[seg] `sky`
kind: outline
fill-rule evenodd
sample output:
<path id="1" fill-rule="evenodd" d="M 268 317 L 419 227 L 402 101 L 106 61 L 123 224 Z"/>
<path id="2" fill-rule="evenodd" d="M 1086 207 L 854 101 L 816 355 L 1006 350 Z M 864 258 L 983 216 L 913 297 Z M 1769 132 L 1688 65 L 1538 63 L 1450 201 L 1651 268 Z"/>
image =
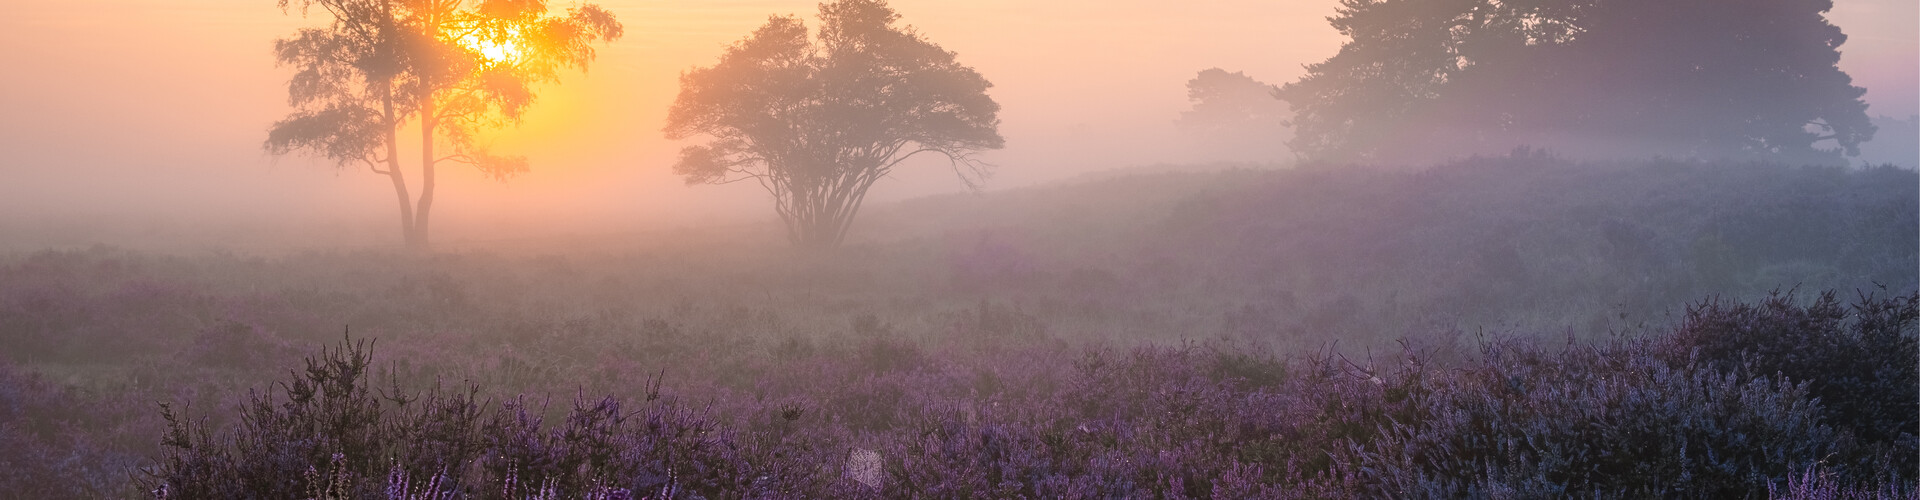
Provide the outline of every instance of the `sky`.
<path id="1" fill-rule="evenodd" d="M 130 232 L 220 234 L 225 224 L 294 234 L 331 231 L 370 241 L 398 235 L 397 208 L 386 178 L 306 158 L 269 156 L 261 148 L 268 125 L 292 111 L 285 101 L 289 69 L 274 66 L 272 42 L 325 20 L 282 11 L 272 0 L 67 0 L 56 2 L 8 1 L 0 21 L 0 180 L 0 232 L 43 233 L 81 221 L 118 221 L 72 238 L 108 241 Z M 997 166 L 988 190 L 1035 185 L 1108 169 L 1207 160 L 1181 139 L 1172 124 L 1188 106 L 1184 84 L 1199 71 L 1217 66 L 1275 84 L 1297 79 L 1304 64 L 1324 60 L 1341 42 L 1326 22 L 1338 0 L 1148 2 L 1141 0 L 894 0 L 903 20 L 993 81 L 1007 147 L 981 156 Z M 598 2 L 625 23 L 626 37 L 600 49 L 588 72 L 563 74 L 561 83 L 541 88 L 539 100 L 520 126 L 488 135 L 493 151 L 528 156 L 533 170 L 502 184 L 459 166 L 444 170 L 436 208 L 436 239 L 487 240 L 574 231 L 639 230 L 771 217 L 770 201 L 754 185 L 686 186 L 670 169 L 681 142 L 664 140 L 660 130 L 682 71 L 714 63 L 721 51 L 775 14 L 799 14 L 812 25 L 816 2 L 757 0 L 708 1 L 610 0 Z M 1869 114 L 1903 117 L 1920 113 L 1919 13 L 1913 0 L 1839 0 L 1828 18 L 1850 35 L 1841 64 L 1868 93 Z M 873 188 L 872 202 L 965 190 L 941 161 L 916 164 Z"/>

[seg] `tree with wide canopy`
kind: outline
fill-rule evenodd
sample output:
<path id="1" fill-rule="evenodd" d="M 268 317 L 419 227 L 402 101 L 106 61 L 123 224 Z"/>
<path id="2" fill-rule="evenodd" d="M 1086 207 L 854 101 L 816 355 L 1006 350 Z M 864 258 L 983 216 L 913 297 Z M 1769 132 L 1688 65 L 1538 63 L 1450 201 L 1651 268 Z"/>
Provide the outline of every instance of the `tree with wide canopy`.
<path id="1" fill-rule="evenodd" d="M 430 215 L 435 201 L 437 165 L 448 162 L 470 164 L 489 177 L 504 180 L 529 169 L 525 157 L 491 155 L 476 143 L 475 134 L 490 128 L 516 123 L 536 98 L 535 85 L 556 82 L 561 69 L 585 68 L 595 55 L 592 43 L 619 39 L 624 29 L 610 12 L 590 3 L 553 15 L 542 0 L 279 0 L 283 10 L 322 11 L 331 19 L 325 27 L 306 28 L 274 45 L 279 63 L 297 70 L 289 84 L 289 101 L 296 111 L 271 127 L 265 147 L 272 154 L 307 152 L 332 160 L 340 168 L 364 167 L 390 180 L 400 208 L 402 236 L 409 246 L 422 249 L 429 244 Z M 402 129 L 410 126 L 418 129 L 420 187 L 416 198 L 408 186 L 400 151 Z"/>
<path id="2" fill-rule="evenodd" d="M 1519 146 L 1536 146 L 1583 156 L 1659 156 L 1716 159 L 1758 159 L 1810 163 L 1839 163 L 1875 134 L 1860 89 L 1837 66 L 1846 36 L 1823 16 L 1833 6 L 1830 0 L 1344 0 L 1331 24 L 1349 41 L 1329 60 L 1307 66 L 1307 74 L 1278 93 L 1295 109 L 1293 149 L 1316 159 L 1339 161 L 1406 161 L 1452 155 L 1500 152 Z"/>
<path id="3" fill-rule="evenodd" d="M 957 62 L 954 55 L 908 28 L 894 26 L 900 16 L 881 0 L 845 0 L 819 5 L 820 29 L 814 37 L 797 17 L 776 17 L 727 50 L 716 65 L 683 73 L 680 92 L 669 113 L 665 134 L 669 139 L 707 138 L 707 143 L 684 148 L 675 169 L 690 184 L 755 181 L 772 195 L 791 242 L 802 247 L 832 247 L 842 243 L 870 187 L 908 159 L 924 153 L 945 157 L 963 182 L 974 188 L 989 172 L 989 166 L 972 156 L 976 151 L 1002 148 L 1004 141 L 997 132 L 999 105 L 985 94 L 991 84 L 971 68 Z"/>

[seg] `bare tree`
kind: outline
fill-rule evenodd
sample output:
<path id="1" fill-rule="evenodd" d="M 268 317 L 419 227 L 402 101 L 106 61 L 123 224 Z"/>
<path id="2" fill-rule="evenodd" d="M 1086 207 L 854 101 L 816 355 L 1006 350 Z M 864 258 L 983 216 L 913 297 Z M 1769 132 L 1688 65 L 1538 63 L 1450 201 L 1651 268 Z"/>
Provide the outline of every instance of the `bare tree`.
<path id="1" fill-rule="evenodd" d="M 273 155 L 304 151 L 333 160 L 341 168 L 363 166 L 390 179 L 401 210 L 402 236 L 411 247 L 426 247 L 436 184 L 436 166 L 444 162 L 466 163 L 501 181 L 528 170 L 525 158 L 490 155 L 473 142 L 475 132 L 516 122 L 535 99 L 533 85 L 557 81 L 559 69 L 586 66 L 594 57 L 593 42 L 615 40 L 623 30 L 610 12 L 591 4 L 572 8 L 564 15 L 549 15 L 543 1 L 509 0 L 439 0 L 279 0 L 282 9 L 323 10 L 332 20 L 326 27 L 301 29 L 295 36 L 275 42 L 278 63 L 298 70 L 289 84 L 289 101 L 296 112 L 271 126 L 265 146 Z M 408 187 L 398 150 L 401 128 L 412 124 L 419 128 L 421 186 L 416 200 Z"/>
<path id="2" fill-rule="evenodd" d="M 683 73 L 680 94 L 670 111 L 665 132 L 670 140 L 706 136 L 708 143 L 685 148 L 674 170 L 692 184 L 755 181 L 771 194 L 793 244 L 806 247 L 833 247 L 842 242 L 869 188 L 904 161 L 923 152 L 945 156 L 962 182 L 974 188 L 989 174 L 988 166 L 971 156 L 975 151 L 1002 148 L 1004 141 L 997 132 L 999 105 L 985 94 L 991 84 L 971 68 L 955 62 L 955 55 L 924 39 L 910 27 L 895 27 L 899 16 L 881 0 L 844 0 L 820 5 L 821 30 L 814 38 L 798 17 L 777 17 L 728 49 L 716 65 Z"/>

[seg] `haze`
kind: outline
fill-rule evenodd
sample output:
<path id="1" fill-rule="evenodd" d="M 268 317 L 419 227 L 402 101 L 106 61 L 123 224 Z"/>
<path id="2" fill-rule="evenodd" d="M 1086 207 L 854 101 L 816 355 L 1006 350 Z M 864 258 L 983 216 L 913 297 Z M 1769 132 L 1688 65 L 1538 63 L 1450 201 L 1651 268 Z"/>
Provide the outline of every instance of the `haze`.
<path id="1" fill-rule="evenodd" d="M 1467 498 L 1482 497 L 1909 498 L 1920 494 L 1920 8 L 1915 0 L 1061 0 L 243 0 L 0 0 L 0 264 L 0 498 Z M 307 17 L 275 4 L 320 5 Z"/>
<path id="2" fill-rule="evenodd" d="M 324 20 L 281 12 L 271 1 L 76 0 L 9 4 L 0 26 L 0 171 L 0 231 L 14 235 L 0 242 L 17 250 L 53 244 L 136 244 L 151 238 L 246 234 L 248 238 L 378 244 L 392 240 L 391 190 L 381 178 L 299 157 L 272 158 L 259 147 L 269 124 L 286 114 L 287 69 L 274 66 L 271 42 Z M 988 190 L 1032 185 L 1115 168 L 1218 160 L 1181 141 L 1173 123 L 1188 106 L 1184 85 L 1198 70 L 1219 67 L 1277 85 L 1298 78 L 1303 64 L 1323 60 L 1341 43 L 1326 21 L 1338 1 L 1066 2 L 900 0 L 893 5 L 915 27 L 993 81 L 1008 147 L 982 156 L 999 167 Z M 814 1 L 599 1 L 627 25 L 627 37 L 603 48 L 589 74 L 567 73 L 560 85 L 547 87 L 523 124 L 489 137 L 497 150 L 529 156 L 533 172 L 501 184 L 459 167 L 444 175 L 438 227 L 445 242 L 504 239 L 572 232 L 613 232 L 767 219 L 771 214 L 763 194 L 753 186 L 687 186 L 670 171 L 679 143 L 662 139 L 660 130 L 682 70 L 712 64 L 722 49 L 775 14 L 799 14 L 813 24 Z M 1841 0 L 1828 17 L 1850 35 L 1841 65 L 1867 93 L 1870 116 L 1906 117 L 1918 113 L 1916 6 L 1911 0 Z M 965 190 L 939 162 L 908 169 L 874 188 L 875 202 Z"/>

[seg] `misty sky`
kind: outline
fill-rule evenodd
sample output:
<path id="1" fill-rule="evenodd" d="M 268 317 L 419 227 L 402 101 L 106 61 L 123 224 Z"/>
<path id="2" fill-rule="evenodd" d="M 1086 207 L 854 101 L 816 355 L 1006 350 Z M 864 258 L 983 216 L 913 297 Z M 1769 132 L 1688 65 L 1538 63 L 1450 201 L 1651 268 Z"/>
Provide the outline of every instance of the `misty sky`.
<path id="1" fill-rule="evenodd" d="M 269 124 L 286 114 L 286 69 L 274 67 L 271 42 L 324 20 L 284 14 L 269 0 L 78 0 L 30 2 L 8 0 L 0 34 L 0 208 L 14 225 L 81 217 L 223 221 L 275 220 L 342 225 L 397 239 L 392 191 L 384 178 L 311 160 L 269 157 L 259 148 Z M 1198 159 L 1172 124 L 1187 106 L 1184 83 L 1202 68 L 1221 67 L 1276 84 L 1289 81 L 1336 50 L 1340 41 L 1326 22 L 1337 0 L 1150 2 L 1146 1 L 898 0 L 891 3 L 911 25 L 993 81 L 1008 148 L 982 156 L 1000 167 L 988 188 L 1017 187 L 1109 168 Z M 547 86 L 523 126 L 493 136 L 496 152 L 528 155 L 534 171 L 501 185 L 460 166 L 443 175 L 436 228 L 453 239 L 511 237 L 546 227 L 622 229 L 701 223 L 772 214 L 765 196 L 752 186 L 685 186 L 670 170 L 679 143 L 664 140 L 659 132 L 682 70 L 712 64 L 723 49 L 775 14 L 801 14 L 811 27 L 816 1 L 677 1 L 613 0 L 599 2 L 625 22 L 627 37 L 603 48 L 588 74 L 566 73 L 560 86 Z M 1841 64 L 1868 93 L 1869 115 L 1909 116 L 1919 113 L 1920 15 L 1914 0 L 1839 0 L 1829 18 L 1849 35 Z M 963 189 L 942 164 L 928 164 L 875 186 L 875 201 Z"/>

